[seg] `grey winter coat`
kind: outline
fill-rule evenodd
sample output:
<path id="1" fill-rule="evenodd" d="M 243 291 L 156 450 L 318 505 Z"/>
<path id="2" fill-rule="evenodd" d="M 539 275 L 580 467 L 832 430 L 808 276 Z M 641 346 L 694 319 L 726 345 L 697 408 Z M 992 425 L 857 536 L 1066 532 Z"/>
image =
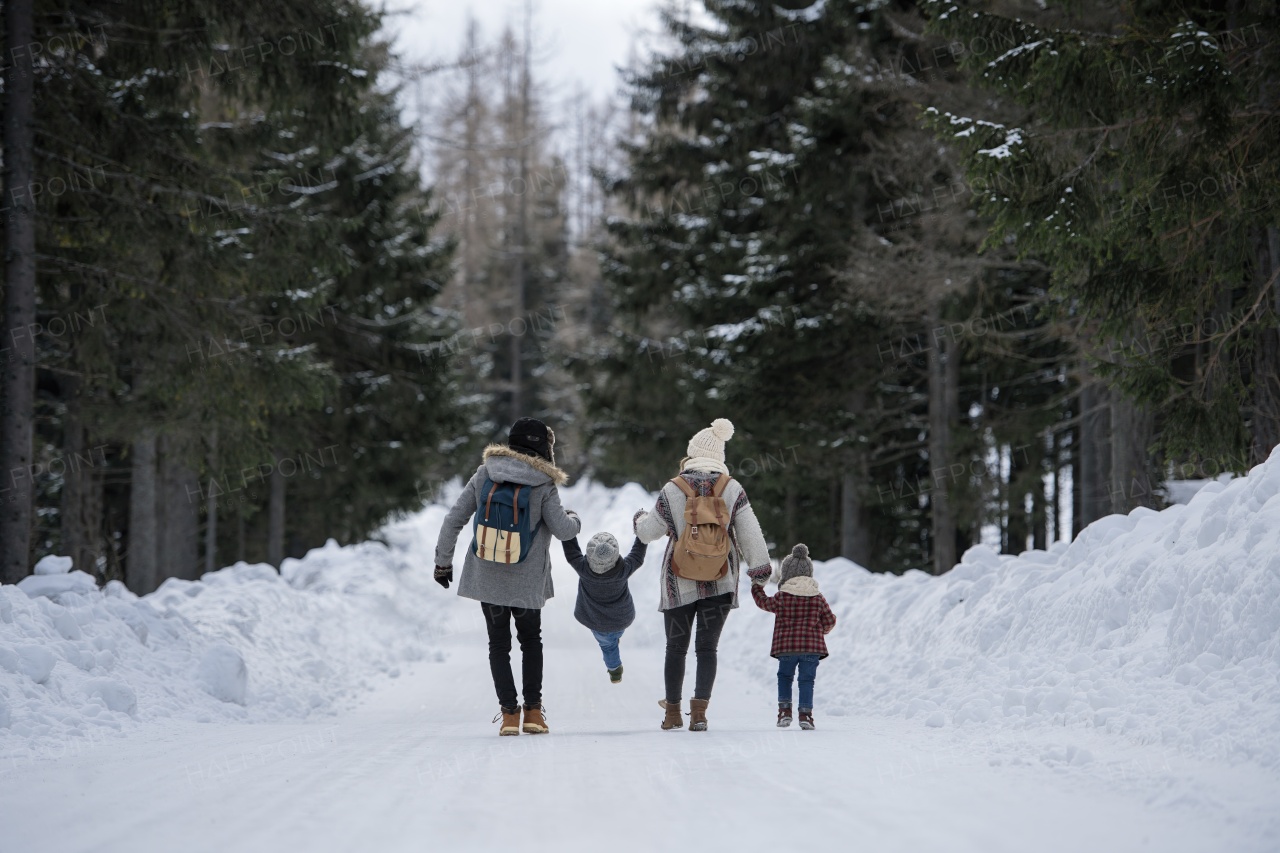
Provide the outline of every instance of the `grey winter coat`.
<path id="1" fill-rule="evenodd" d="M 451 566 L 457 540 L 464 527 L 468 528 L 484 497 L 480 493 L 486 475 L 496 483 L 514 483 L 532 486 L 529 509 L 536 532 L 530 552 L 521 564 L 506 565 L 479 559 L 471 546 L 472 531 L 467 530 L 466 553 L 457 592 L 460 596 L 487 603 L 526 609 L 541 609 L 554 594 L 549 551 L 552 535 L 563 541 L 575 537 L 580 531 L 580 521 L 566 513 L 561 504 L 557 486 L 567 483 L 568 476 L 553 464 L 540 458 L 526 455 L 502 445 L 490 445 L 484 452 L 483 463 L 472 477 L 446 517 L 439 535 L 435 559 L 437 566 Z"/>
<path id="2" fill-rule="evenodd" d="M 628 579 L 644 564 L 647 548 L 637 537 L 630 552 L 625 558 L 619 557 L 612 568 L 602 573 L 594 572 L 580 549 L 577 539 L 565 540 L 563 547 L 566 558 L 580 578 L 574 614 L 576 620 L 591 630 L 604 633 L 624 630 L 633 623 L 635 616 L 634 604 L 628 585 Z"/>

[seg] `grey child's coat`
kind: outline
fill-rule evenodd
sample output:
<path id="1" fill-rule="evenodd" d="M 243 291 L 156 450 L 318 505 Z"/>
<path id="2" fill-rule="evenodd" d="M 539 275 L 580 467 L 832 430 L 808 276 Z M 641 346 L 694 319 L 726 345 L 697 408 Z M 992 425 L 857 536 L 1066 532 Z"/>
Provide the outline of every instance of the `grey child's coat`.
<path id="1" fill-rule="evenodd" d="M 467 530 L 465 558 L 457 592 L 459 596 L 493 604 L 528 609 L 541 609 L 554 594 L 549 551 L 552 535 L 563 541 L 575 537 L 580 531 L 580 521 L 566 513 L 561 504 L 557 486 L 567 483 L 568 476 L 553 464 L 539 457 L 529 456 L 502 445 L 490 445 L 484 452 L 483 463 L 472 477 L 446 517 L 439 535 L 435 559 L 437 566 L 451 566 L 458 535 L 470 524 L 484 497 L 480 493 L 486 475 L 496 483 L 513 483 L 532 486 L 529 508 L 532 523 L 537 530 L 529 553 L 522 563 L 507 565 L 480 560 L 471 548 L 471 532 Z"/>
<path id="2" fill-rule="evenodd" d="M 637 538 L 628 556 L 618 558 L 612 568 L 602 573 L 593 572 L 575 537 L 562 542 L 566 558 L 580 578 L 578 594 L 574 614 L 576 619 L 587 628 L 604 633 L 624 630 L 633 623 L 635 616 L 634 604 L 627 581 L 644 563 L 648 547 Z"/>

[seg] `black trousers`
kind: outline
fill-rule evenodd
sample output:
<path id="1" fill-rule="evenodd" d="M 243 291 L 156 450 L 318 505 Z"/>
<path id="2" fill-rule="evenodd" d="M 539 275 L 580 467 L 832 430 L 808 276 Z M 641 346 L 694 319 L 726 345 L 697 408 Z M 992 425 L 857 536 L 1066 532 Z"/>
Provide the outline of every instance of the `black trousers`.
<path id="1" fill-rule="evenodd" d="M 728 614 L 732 608 L 732 592 L 702 599 L 680 607 L 664 611 L 666 638 L 666 650 L 664 671 L 667 702 L 678 703 L 682 697 L 682 689 L 690 640 L 694 640 L 696 667 L 694 699 L 710 699 L 716 675 L 718 642 Z M 696 622 L 696 638 L 693 632 Z"/>
<path id="2" fill-rule="evenodd" d="M 522 657 L 522 684 L 525 708 L 540 705 L 542 700 L 543 662 L 543 650 L 540 632 L 541 622 L 539 609 L 529 609 L 482 603 L 488 636 L 490 669 L 500 707 L 513 708 L 519 706 L 510 660 L 512 645 L 510 624 L 513 619 Z"/>

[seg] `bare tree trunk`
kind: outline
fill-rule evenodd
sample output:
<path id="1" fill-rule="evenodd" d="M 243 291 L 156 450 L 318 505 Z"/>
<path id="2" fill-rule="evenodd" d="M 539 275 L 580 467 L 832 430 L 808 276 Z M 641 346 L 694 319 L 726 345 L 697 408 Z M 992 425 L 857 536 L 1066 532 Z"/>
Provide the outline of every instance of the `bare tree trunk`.
<path id="1" fill-rule="evenodd" d="M 64 473 L 60 509 L 61 553 L 72 558 L 75 569 L 93 574 L 97 571 L 101 538 L 102 482 L 97 470 L 99 463 L 106 463 L 101 450 L 88 447 L 87 433 L 81 416 L 80 382 L 78 377 L 70 376 L 61 381 L 61 389 L 66 402 L 66 413 L 64 417 L 63 463 Z"/>
<path id="2" fill-rule="evenodd" d="M 1262 463 L 1280 443 L 1280 273 L 1280 230 L 1268 226 L 1260 242 L 1258 279 L 1260 287 L 1269 287 L 1271 292 L 1263 299 L 1270 325 L 1261 331 L 1255 354 L 1253 373 L 1254 400 L 1251 422 L 1252 445 L 1251 449 L 1252 465 Z"/>
<path id="3" fill-rule="evenodd" d="M 941 575 L 956 565 L 956 521 L 951 495 L 952 434 L 958 406 L 959 360 L 958 347 L 944 337 L 934 340 L 927 353 L 928 371 L 928 395 L 931 541 L 933 574 Z M 942 321 L 939 307 L 936 302 L 930 307 L 929 328 L 940 329 Z"/>
<path id="4" fill-rule="evenodd" d="M 830 520 L 829 528 L 831 532 L 829 549 L 828 553 L 835 554 L 843 554 L 842 496 L 843 478 L 838 476 L 830 480 L 828 509 Z"/>
<path id="5" fill-rule="evenodd" d="M 799 541 L 798 524 L 798 495 L 796 487 L 792 484 L 788 484 L 785 488 L 784 503 L 784 523 L 787 543 L 793 545 Z"/>
<path id="6" fill-rule="evenodd" d="M 267 540 L 267 562 L 278 569 L 284 559 L 286 479 L 280 470 L 281 455 L 277 450 L 269 485 L 268 521 Z"/>
<path id="7" fill-rule="evenodd" d="M 866 568 L 870 568 L 871 552 L 870 533 L 867 526 L 867 509 L 862 488 L 867 481 L 867 460 L 865 454 L 855 449 L 843 453 L 843 468 L 839 482 L 839 507 L 840 555 Z M 866 411 L 866 394 L 861 391 L 853 391 L 846 403 L 849 412 L 856 413 Z"/>
<path id="8" fill-rule="evenodd" d="M 1048 532 L 1047 503 L 1043 473 L 1045 453 L 1041 444 L 1040 451 L 1033 459 L 1033 469 L 1034 483 L 1031 491 L 1032 497 L 1031 528 L 1032 548 L 1043 551 L 1047 546 Z"/>
<path id="9" fill-rule="evenodd" d="M 1050 437 L 1052 476 L 1052 501 L 1051 505 L 1052 523 L 1047 536 L 1047 543 L 1051 544 L 1059 540 L 1062 535 L 1062 519 L 1063 503 L 1061 491 L 1062 487 L 1062 464 L 1061 435 L 1056 429 L 1050 429 Z"/>
<path id="10" fill-rule="evenodd" d="M 148 427 L 140 431 L 132 443 L 129 532 L 128 547 L 126 554 L 126 577 L 128 587 L 139 596 L 154 591 L 158 583 L 157 454 L 157 437 L 154 429 Z"/>
<path id="11" fill-rule="evenodd" d="M 464 172 L 464 196 L 460 205 L 462 219 L 459 229 L 462 244 L 458 253 L 462 286 L 458 288 L 462 315 L 469 324 L 479 321 L 470 314 L 471 291 L 478 271 L 478 239 L 476 231 L 477 212 L 473 206 L 480 179 L 480 171 L 477 167 L 481 100 L 478 57 L 479 53 L 478 24 L 474 18 L 469 18 L 467 33 L 467 90 L 465 122 L 465 148 L 463 152 Z"/>
<path id="12" fill-rule="evenodd" d="M 1081 498 L 1079 512 L 1073 523 L 1077 533 L 1089 524 L 1111 512 L 1110 490 L 1111 486 L 1111 451 L 1110 447 L 1111 427 L 1109 392 L 1095 381 L 1088 381 L 1080 391 L 1080 441 L 1075 458 L 1079 460 L 1077 483 Z"/>
<path id="13" fill-rule="evenodd" d="M 1082 451 L 1082 435 L 1084 431 L 1082 423 L 1077 423 L 1071 430 L 1071 445 L 1072 491 L 1071 497 L 1072 503 L 1072 526 L 1066 535 L 1072 540 L 1085 526 L 1083 520 L 1085 515 L 1084 486 L 1086 475 L 1082 472 L 1085 466 Z"/>
<path id="14" fill-rule="evenodd" d="M 205 500 L 206 518 L 204 572 L 213 572 L 217 570 L 218 504 L 218 497 L 215 490 L 216 482 L 218 442 L 218 433 L 216 428 L 210 433 L 208 453 L 209 490 Z"/>
<path id="15" fill-rule="evenodd" d="M 840 485 L 841 503 L 841 547 L 840 552 L 842 556 L 864 567 L 869 567 L 870 559 L 870 539 L 865 520 L 865 505 L 859 485 L 866 479 L 858 456 L 850 460 L 843 472 Z"/>
<path id="16" fill-rule="evenodd" d="M 185 440 L 168 434 L 160 438 L 158 459 L 159 495 L 157 514 L 160 520 L 159 545 L 157 559 L 158 583 L 169 577 L 191 580 L 198 578 L 200 565 L 198 544 L 200 486 L 198 476 L 186 462 L 188 446 Z"/>
<path id="17" fill-rule="evenodd" d="M 1026 489 L 1027 455 L 1025 449 L 1009 446 L 1009 471 L 1006 489 L 1006 510 L 1005 533 L 1003 540 L 1003 552 L 1011 554 L 1018 554 L 1027 550 L 1027 540 L 1029 533 L 1029 514 L 1026 508 L 1027 487 Z"/>
<path id="18" fill-rule="evenodd" d="M 1137 506 L 1156 507 L 1155 485 L 1148 450 L 1152 436 L 1152 420 L 1147 411 L 1119 394 L 1113 394 L 1111 405 L 1111 427 L 1110 446 L 1111 452 L 1109 500 L 1109 512 L 1125 514 Z"/>
<path id="19" fill-rule="evenodd" d="M 526 0 L 521 68 L 518 132 L 519 136 L 518 177 L 521 190 L 517 200 L 517 219 L 515 231 L 515 265 L 513 287 L 514 295 L 512 320 L 522 317 L 525 312 L 526 287 L 527 221 L 527 203 L 530 187 L 528 176 L 531 94 L 531 41 L 532 9 L 530 1 Z M 511 374 L 511 422 L 524 416 L 523 369 L 523 335 L 512 334 L 510 342 Z"/>
<path id="20" fill-rule="evenodd" d="M 33 459 L 35 371 L 36 349 L 31 330 L 36 328 L 36 293 L 34 168 L 33 11 L 33 0 L 9 0 L 4 4 L 5 52 L 9 60 L 4 77 L 3 151 L 4 167 L 4 197 L 11 210 L 5 221 L 5 263 L 4 348 L 9 349 L 0 390 L 0 473 L 7 482 L 0 484 L 8 493 L 0 504 L 0 582 L 15 583 L 29 573 L 34 494 L 29 475 L 21 491 L 14 481 L 15 472 L 31 472 Z"/>

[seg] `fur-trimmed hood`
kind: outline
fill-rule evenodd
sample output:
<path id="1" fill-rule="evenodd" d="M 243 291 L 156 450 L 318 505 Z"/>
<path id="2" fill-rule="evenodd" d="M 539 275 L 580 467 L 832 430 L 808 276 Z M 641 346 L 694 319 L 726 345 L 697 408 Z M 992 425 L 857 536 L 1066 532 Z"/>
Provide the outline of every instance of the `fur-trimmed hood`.
<path id="1" fill-rule="evenodd" d="M 797 576 L 789 579 L 779 586 L 779 591 L 803 597 L 811 597 L 819 595 L 820 591 L 817 582 L 810 576 Z"/>
<path id="2" fill-rule="evenodd" d="M 529 485 L 542 485 L 540 475 L 556 486 L 567 485 L 569 478 L 566 473 L 553 464 L 540 457 L 525 454 L 500 444 L 492 444 L 484 449 L 483 460 L 494 482 L 516 482 Z M 517 469 L 520 463 L 530 469 L 530 475 L 521 476 L 522 472 Z"/>

